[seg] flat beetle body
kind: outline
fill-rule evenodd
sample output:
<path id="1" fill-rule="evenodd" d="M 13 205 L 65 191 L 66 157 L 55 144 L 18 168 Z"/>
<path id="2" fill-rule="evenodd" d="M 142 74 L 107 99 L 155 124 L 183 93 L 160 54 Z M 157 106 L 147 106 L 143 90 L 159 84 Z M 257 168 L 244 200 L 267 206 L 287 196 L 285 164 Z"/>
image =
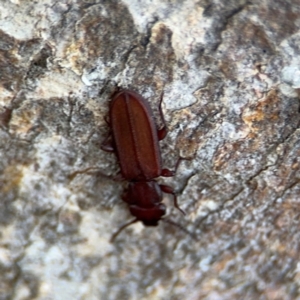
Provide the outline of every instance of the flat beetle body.
<path id="1" fill-rule="evenodd" d="M 174 175 L 181 159 L 178 160 L 174 171 L 166 169 L 162 169 L 161 156 L 158 142 L 165 137 L 167 131 L 165 124 L 160 130 L 156 127 L 151 109 L 147 101 L 135 92 L 127 90 L 124 90 L 117 93 L 113 98 L 110 104 L 109 117 L 110 134 L 112 141 L 108 144 L 108 139 L 102 144 L 102 149 L 106 151 L 114 151 L 117 155 L 120 166 L 122 177 L 129 182 L 127 190 L 123 193 L 122 200 L 128 204 L 130 212 L 136 218 L 132 221 L 124 225 L 114 234 L 113 239 L 127 226 L 135 222 L 140 221 L 147 226 L 156 226 L 166 212 L 166 206 L 162 203 L 162 192 L 172 194 L 174 198 L 174 205 L 183 213 L 177 203 L 176 195 L 171 187 L 164 185 L 160 185 L 153 179 L 160 176 L 170 177 Z M 164 124 L 164 120 L 161 108 L 162 97 L 161 99 L 159 109 Z"/>
<path id="2" fill-rule="evenodd" d="M 111 102 L 109 113 L 113 139 L 121 170 L 123 177 L 128 180 L 149 180 L 157 177 L 161 175 L 161 158 L 158 143 L 158 139 L 157 130 L 153 119 L 153 115 L 148 103 L 139 95 L 131 91 L 122 91 L 116 95 Z"/>

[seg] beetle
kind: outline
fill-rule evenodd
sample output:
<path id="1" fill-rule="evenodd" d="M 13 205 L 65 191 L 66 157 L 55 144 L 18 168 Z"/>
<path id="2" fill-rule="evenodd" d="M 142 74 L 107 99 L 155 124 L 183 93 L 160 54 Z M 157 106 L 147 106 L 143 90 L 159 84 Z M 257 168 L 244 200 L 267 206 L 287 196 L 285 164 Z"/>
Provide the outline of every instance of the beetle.
<path id="1" fill-rule="evenodd" d="M 128 204 L 130 212 L 136 219 L 124 225 L 111 238 L 112 242 L 120 232 L 126 227 L 140 220 L 146 226 L 157 226 L 159 222 L 166 213 L 166 206 L 162 202 L 162 192 L 172 194 L 175 207 L 183 213 L 178 204 L 176 195 L 172 187 L 160 184 L 154 179 L 160 176 L 169 177 L 174 176 L 180 162 L 183 158 L 179 157 L 174 170 L 163 169 L 159 143 L 167 134 L 167 128 L 161 107 L 163 94 L 161 96 L 159 106 L 159 111 L 163 124 L 162 128 L 158 129 L 154 121 L 153 113 L 147 101 L 139 94 L 131 90 L 121 90 L 113 95 L 112 100 L 110 101 L 108 118 L 105 119 L 110 128 L 109 134 L 101 146 L 102 151 L 115 152 L 119 163 L 121 175 L 123 179 L 128 181 L 128 186 L 122 196 L 122 200 Z"/>

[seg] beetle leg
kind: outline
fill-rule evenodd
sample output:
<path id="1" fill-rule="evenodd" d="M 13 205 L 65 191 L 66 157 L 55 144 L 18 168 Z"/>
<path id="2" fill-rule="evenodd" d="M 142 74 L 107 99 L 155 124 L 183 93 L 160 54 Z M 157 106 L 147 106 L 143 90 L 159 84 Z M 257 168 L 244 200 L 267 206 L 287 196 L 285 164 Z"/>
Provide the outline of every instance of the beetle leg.
<path id="1" fill-rule="evenodd" d="M 163 126 L 162 128 L 157 130 L 157 135 L 159 140 L 160 140 L 164 139 L 166 135 L 168 130 L 166 124 L 164 116 L 162 109 L 162 103 L 164 92 L 162 92 L 160 98 L 159 107 L 159 111 Z"/>
<path id="2" fill-rule="evenodd" d="M 115 150 L 113 140 L 111 134 L 111 132 L 105 139 L 101 145 L 101 147 L 100 147 L 103 151 L 110 152 L 114 152 Z"/>
<path id="3" fill-rule="evenodd" d="M 174 171 L 167 169 L 162 169 L 161 174 L 161 176 L 166 177 L 171 177 L 175 175 L 175 171 Z"/>
<path id="4" fill-rule="evenodd" d="M 179 165 L 182 160 L 186 160 L 185 158 L 181 157 L 179 157 L 176 163 L 175 167 L 173 171 L 168 169 L 162 169 L 161 176 L 166 177 L 171 177 L 175 175 L 179 166 Z"/>
<path id="5" fill-rule="evenodd" d="M 108 126 L 110 126 L 110 122 L 109 117 L 107 114 L 104 118 L 104 120 Z"/>
<path id="6" fill-rule="evenodd" d="M 171 224 L 173 226 L 175 226 L 187 234 L 193 239 L 196 241 L 198 241 L 197 237 L 192 233 L 186 229 L 186 228 L 179 224 L 169 219 L 164 218 L 160 220 L 166 223 Z"/>
<path id="7" fill-rule="evenodd" d="M 167 128 L 165 127 L 162 128 L 157 130 L 158 141 L 159 140 L 160 140 L 164 139 L 167 133 Z"/>
<path id="8" fill-rule="evenodd" d="M 110 240 L 111 243 L 113 243 L 115 239 L 119 234 L 122 231 L 127 227 L 134 223 L 138 221 L 138 219 L 135 219 L 125 224 L 118 229 L 112 236 Z"/>
<path id="9" fill-rule="evenodd" d="M 105 139 L 102 143 L 100 148 L 104 151 L 109 152 L 114 152 L 115 150 L 114 144 L 113 142 L 112 135 L 111 130 Z M 104 118 L 105 123 L 109 126 L 110 126 L 109 114 L 108 116 L 107 114 Z"/>
<path id="10" fill-rule="evenodd" d="M 173 196 L 174 205 L 181 213 L 185 215 L 185 213 L 179 206 L 177 201 L 177 197 L 172 187 L 165 185 L 159 185 L 161 189 L 164 193 L 172 194 Z"/>
<path id="11" fill-rule="evenodd" d="M 108 175 L 103 172 L 96 167 L 91 167 L 81 170 L 74 171 L 74 172 L 68 175 L 68 178 L 72 181 L 77 175 L 82 174 L 93 175 L 95 174 L 101 177 L 109 179 L 115 181 L 120 181 L 120 182 L 124 181 L 124 178 L 120 172 L 115 175 Z"/>
<path id="12" fill-rule="evenodd" d="M 165 126 L 163 127 L 162 128 L 157 130 L 158 141 L 159 140 L 160 140 L 164 139 L 167 133 L 167 127 Z"/>

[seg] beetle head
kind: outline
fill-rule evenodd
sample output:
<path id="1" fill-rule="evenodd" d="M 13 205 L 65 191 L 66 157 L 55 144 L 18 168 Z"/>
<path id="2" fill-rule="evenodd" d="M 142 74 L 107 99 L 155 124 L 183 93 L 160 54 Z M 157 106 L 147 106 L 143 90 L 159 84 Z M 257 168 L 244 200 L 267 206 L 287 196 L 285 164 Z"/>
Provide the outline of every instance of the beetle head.
<path id="1" fill-rule="evenodd" d="M 130 205 L 130 211 L 133 216 L 134 216 L 146 226 L 157 226 L 159 221 L 166 212 L 166 207 L 163 203 L 159 203 L 159 204 L 153 206 L 149 208 L 143 208 L 136 205 Z"/>

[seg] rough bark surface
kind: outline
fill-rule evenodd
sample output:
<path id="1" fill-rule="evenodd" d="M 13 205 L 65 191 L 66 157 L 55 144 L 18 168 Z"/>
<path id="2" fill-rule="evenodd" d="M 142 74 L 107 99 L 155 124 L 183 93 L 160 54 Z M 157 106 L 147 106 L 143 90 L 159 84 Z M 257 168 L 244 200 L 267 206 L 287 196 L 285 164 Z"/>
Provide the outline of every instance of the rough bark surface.
<path id="1" fill-rule="evenodd" d="M 299 96 L 300 82 L 300 0 L 229 0 L 158 0 L 18 1 L 0 2 L 0 275 L 0 299 L 106 299 L 189 299 L 300 299 L 300 268 L 299 259 L 300 237 L 300 128 Z M 108 176 L 113 176 L 119 171 L 115 156 L 99 149 L 108 131 L 104 118 L 110 96 L 118 86 L 135 90 L 147 99 L 156 113 L 160 94 L 164 91 L 164 110 L 170 133 L 161 144 L 164 167 L 172 168 L 179 155 L 193 158 L 182 163 L 175 178 L 159 180 L 176 188 L 180 205 L 188 213 L 184 218 L 174 207 L 167 195 L 164 200 L 169 209 L 167 216 L 191 234 L 162 221 L 158 227 L 148 228 L 135 224 L 123 231 L 112 245 L 109 241 L 111 235 L 123 224 L 132 219 L 120 197 L 126 183 L 112 181 Z"/>

